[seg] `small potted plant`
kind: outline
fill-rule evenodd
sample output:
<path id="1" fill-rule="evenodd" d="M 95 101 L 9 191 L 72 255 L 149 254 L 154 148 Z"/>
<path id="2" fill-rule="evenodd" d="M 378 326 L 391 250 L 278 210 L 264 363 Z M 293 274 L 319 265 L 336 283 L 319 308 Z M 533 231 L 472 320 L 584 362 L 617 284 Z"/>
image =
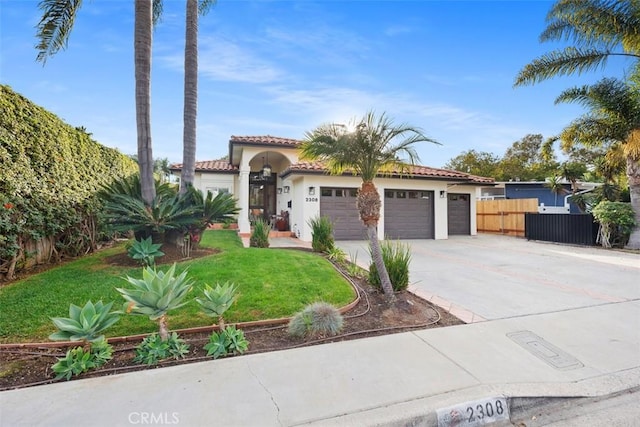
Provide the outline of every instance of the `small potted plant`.
<path id="1" fill-rule="evenodd" d="M 276 222 L 276 229 L 279 231 L 288 231 L 289 229 L 289 212 L 285 210 L 282 210 L 281 213 Z"/>

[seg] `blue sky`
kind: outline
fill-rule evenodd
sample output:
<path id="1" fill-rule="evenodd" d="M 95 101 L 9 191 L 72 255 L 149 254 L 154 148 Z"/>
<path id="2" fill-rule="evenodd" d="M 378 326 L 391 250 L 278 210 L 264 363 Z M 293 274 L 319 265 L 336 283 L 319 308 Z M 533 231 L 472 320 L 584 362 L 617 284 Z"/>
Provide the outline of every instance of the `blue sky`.
<path id="1" fill-rule="evenodd" d="M 557 78 L 537 85 L 515 89 L 511 86 L 518 71 L 532 59 L 561 45 L 538 42 L 551 1 L 228 1 L 222 0 L 200 20 L 200 62 L 197 160 L 217 159 L 226 154 L 230 135 L 270 135 L 303 139 L 304 133 L 325 122 L 345 123 L 370 111 L 386 112 L 397 122 L 416 126 L 443 145 L 422 144 L 417 147 L 422 164 L 439 167 L 464 150 L 473 149 L 501 154 L 513 142 L 532 132 L 551 137 L 581 113 L 580 106 L 552 104 L 563 88 L 595 81 L 604 75 L 620 75 L 624 64 L 610 62 L 605 71 L 582 76 Z M 35 61 L 35 27 L 41 16 L 35 0 L 0 0 L 0 81 L 75 126 L 84 126 L 101 143 L 131 155 L 136 152 L 133 56 L 133 0 L 86 0 L 78 16 L 66 50 L 49 59 L 44 67 Z M 154 157 L 181 163 L 183 90 L 184 0 L 165 0 L 163 19 L 154 32 L 152 83 L 152 132 Z"/>

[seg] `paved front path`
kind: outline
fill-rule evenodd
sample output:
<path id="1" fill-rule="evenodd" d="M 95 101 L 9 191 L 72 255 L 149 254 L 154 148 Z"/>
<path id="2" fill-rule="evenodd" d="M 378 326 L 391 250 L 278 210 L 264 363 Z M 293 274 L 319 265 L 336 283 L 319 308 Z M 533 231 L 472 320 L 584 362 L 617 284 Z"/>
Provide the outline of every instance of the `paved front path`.
<path id="1" fill-rule="evenodd" d="M 447 240 L 404 240 L 412 247 L 412 259 L 410 267 L 411 289 L 418 294 L 453 312 L 468 322 L 506 318 L 531 314 L 545 313 L 596 305 L 640 299 L 640 255 L 596 248 L 571 246 L 529 241 L 512 237 L 487 235 L 453 237 Z M 368 266 L 369 258 L 367 242 L 339 241 L 338 245 L 348 254 L 357 255 L 358 264 Z"/>

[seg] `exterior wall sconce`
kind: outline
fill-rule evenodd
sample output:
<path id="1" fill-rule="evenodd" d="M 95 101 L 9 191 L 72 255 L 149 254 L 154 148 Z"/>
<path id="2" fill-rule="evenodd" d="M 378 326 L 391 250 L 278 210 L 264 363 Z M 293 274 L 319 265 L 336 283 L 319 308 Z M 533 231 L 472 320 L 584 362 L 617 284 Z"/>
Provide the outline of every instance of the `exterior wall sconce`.
<path id="1" fill-rule="evenodd" d="M 281 194 L 282 192 L 282 188 L 277 188 L 277 194 Z"/>
<path id="2" fill-rule="evenodd" d="M 290 191 L 290 186 L 284 186 L 283 188 L 283 192 L 285 193 L 289 193 Z"/>
<path id="3" fill-rule="evenodd" d="M 439 194 L 440 198 L 445 198 L 446 196 L 446 191 L 444 190 L 440 190 Z"/>
<path id="4" fill-rule="evenodd" d="M 308 189 L 308 195 L 311 196 L 315 195 L 315 187 L 311 186 Z"/>

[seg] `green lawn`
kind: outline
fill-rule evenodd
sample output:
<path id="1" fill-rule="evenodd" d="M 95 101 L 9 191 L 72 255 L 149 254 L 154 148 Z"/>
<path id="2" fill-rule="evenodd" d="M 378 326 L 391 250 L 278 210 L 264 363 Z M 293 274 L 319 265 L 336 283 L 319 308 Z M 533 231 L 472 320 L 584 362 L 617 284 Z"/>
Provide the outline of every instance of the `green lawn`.
<path id="1" fill-rule="evenodd" d="M 200 295 L 204 284 L 213 285 L 230 281 L 237 284 L 240 298 L 225 314 L 225 320 L 229 323 L 291 316 L 309 303 L 322 300 L 340 307 L 350 302 L 356 297 L 351 287 L 326 259 L 316 254 L 296 250 L 243 248 L 235 230 L 206 231 L 201 246 L 221 249 L 220 253 L 178 264 L 178 271 L 188 268 L 189 276 L 196 281 L 187 305 L 169 314 L 169 327 L 175 329 L 213 324 L 214 320 L 202 314 L 193 298 Z M 114 308 L 120 309 L 124 300 L 114 288 L 128 286 L 124 276 L 141 277 L 142 268 L 127 269 L 110 266 L 104 262 L 105 257 L 124 251 L 124 244 L 73 261 L 39 274 L 0 288 L 0 343 L 43 341 L 55 330 L 49 317 L 67 317 L 70 302 L 82 306 L 88 300 L 114 301 Z M 156 324 L 143 316 L 126 315 L 108 331 L 107 336 L 117 336 L 151 332 L 157 330 Z"/>

